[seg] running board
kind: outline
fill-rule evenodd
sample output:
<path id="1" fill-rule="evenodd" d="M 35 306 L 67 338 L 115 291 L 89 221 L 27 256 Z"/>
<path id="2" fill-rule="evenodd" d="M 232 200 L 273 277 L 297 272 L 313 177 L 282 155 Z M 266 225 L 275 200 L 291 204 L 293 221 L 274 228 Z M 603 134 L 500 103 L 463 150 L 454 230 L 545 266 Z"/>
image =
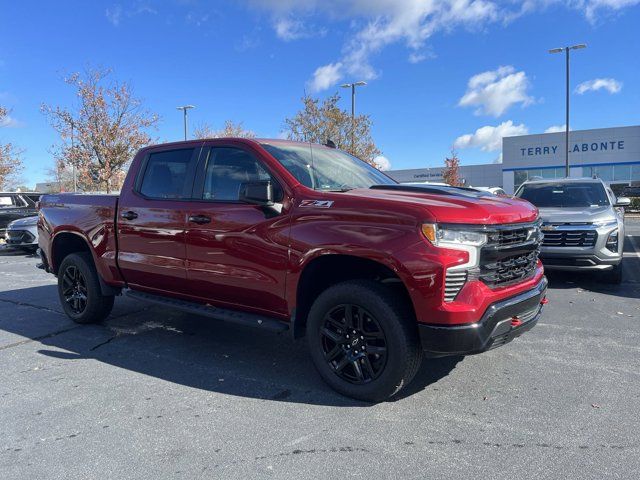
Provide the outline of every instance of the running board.
<path id="1" fill-rule="evenodd" d="M 172 298 L 165 297 L 129 289 L 125 289 L 123 293 L 129 297 L 151 303 L 168 307 L 188 313 L 208 317 L 227 322 L 279 332 L 285 331 L 289 329 L 289 324 L 275 318 L 233 310 L 224 309 Z"/>

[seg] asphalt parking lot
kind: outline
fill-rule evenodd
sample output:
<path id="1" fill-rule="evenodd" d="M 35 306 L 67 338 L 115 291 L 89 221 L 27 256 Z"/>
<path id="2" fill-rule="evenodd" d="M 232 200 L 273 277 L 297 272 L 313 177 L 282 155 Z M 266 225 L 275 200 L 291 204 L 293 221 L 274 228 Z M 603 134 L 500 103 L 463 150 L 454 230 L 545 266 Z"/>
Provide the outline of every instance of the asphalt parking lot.
<path id="1" fill-rule="evenodd" d="M 371 405 L 340 397 L 321 382 L 308 357 L 304 341 L 188 316 L 118 298 L 113 314 L 104 325 L 77 326 L 64 316 L 58 303 L 54 277 L 34 268 L 38 258 L 6 249 L 0 252 L 0 475 L 1 479 L 206 478 L 479 478 L 504 479 L 529 478 L 636 478 L 640 467 L 640 233 L 640 220 L 627 220 L 625 280 L 622 286 L 602 285 L 595 276 L 550 275 L 549 304 L 535 329 L 506 346 L 475 357 L 427 360 L 407 394 L 393 402 Z"/>

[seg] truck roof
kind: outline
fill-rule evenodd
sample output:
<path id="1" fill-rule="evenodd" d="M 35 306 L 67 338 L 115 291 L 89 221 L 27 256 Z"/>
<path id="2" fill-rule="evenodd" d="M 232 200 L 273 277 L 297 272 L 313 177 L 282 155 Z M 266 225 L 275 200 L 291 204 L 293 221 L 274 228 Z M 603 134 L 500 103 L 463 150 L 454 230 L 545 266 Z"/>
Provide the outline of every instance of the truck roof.
<path id="1" fill-rule="evenodd" d="M 204 141 L 209 141 L 213 140 L 220 141 L 225 141 L 223 140 L 252 144 L 311 144 L 319 148 L 333 148 L 326 145 L 313 142 L 305 142 L 287 139 L 271 138 L 255 138 L 233 137 L 216 137 L 214 138 L 208 138 L 188 140 L 184 141 L 166 142 L 149 145 L 141 149 L 144 150 L 160 147 L 169 146 L 191 145 L 200 143 Z"/>

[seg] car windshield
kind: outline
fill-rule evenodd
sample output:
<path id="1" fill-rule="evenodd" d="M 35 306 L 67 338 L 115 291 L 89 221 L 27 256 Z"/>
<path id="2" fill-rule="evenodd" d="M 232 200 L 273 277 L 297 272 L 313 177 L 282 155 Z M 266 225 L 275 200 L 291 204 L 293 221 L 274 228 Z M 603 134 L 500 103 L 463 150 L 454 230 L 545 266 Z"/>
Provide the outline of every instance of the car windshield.
<path id="1" fill-rule="evenodd" d="M 305 144 L 264 143 L 261 145 L 297 179 L 304 185 L 315 190 L 332 191 L 345 191 L 355 188 L 368 188 L 374 185 L 381 185 L 396 184 L 396 182 L 365 162 L 340 150 Z"/>
<path id="2" fill-rule="evenodd" d="M 542 183 L 526 184 L 521 187 L 517 194 L 517 196 L 530 202 L 539 208 L 560 207 L 578 207 L 583 208 L 609 205 L 609 201 L 603 185 L 599 183 L 589 182 L 572 182 L 563 184 L 557 183 Z"/>

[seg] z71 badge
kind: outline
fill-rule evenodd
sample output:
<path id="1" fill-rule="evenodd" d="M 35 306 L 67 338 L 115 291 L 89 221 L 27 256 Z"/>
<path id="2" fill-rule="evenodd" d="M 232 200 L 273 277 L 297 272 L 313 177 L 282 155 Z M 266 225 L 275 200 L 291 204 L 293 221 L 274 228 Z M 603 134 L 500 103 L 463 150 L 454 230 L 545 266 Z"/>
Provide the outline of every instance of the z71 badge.
<path id="1" fill-rule="evenodd" d="M 322 200 L 302 200 L 300 203 L 299 207 L 308 207 L 325 208 L 329 208 L 333 205 L 334 201 Z"/>

